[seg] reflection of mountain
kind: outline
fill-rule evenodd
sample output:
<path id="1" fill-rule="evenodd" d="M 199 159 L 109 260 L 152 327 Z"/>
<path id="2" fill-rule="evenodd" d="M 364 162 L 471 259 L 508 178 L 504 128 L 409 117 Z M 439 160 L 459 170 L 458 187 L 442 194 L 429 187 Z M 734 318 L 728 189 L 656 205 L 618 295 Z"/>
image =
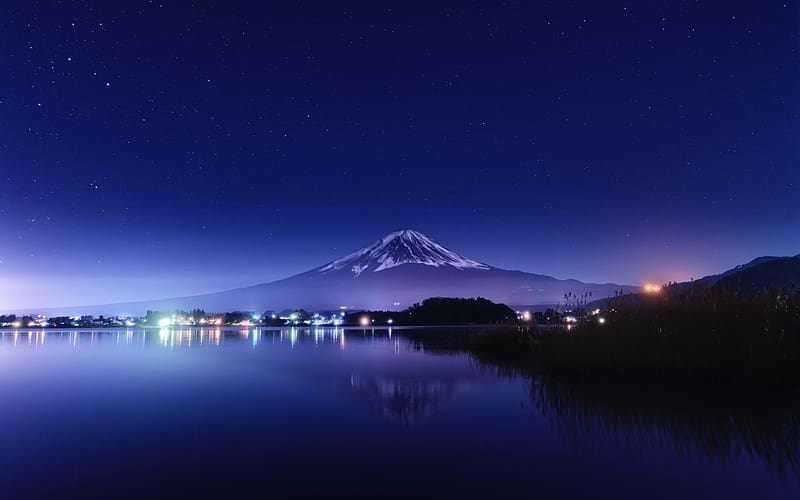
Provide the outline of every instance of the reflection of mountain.
<path id="1" fill-rule="evenodd" d="M 696 459 L 718 461 L 724 463 L 743 458 L 756 459 L 782 478 L 791 474 L 800 480 L 800 404 L 795 393 L 760 391 L 746 391 L 716 388 L 656 387 L 578 383 L 551 379 L 534 379 L 531 396 L 535 406 L 550 420 L 564 438 L 573 444 L 577 450 L 598 450 L 609 445 L 634 453 L 651 448 L 671 448 L 679 454 Z"/>
<path id="2" fill-rule="evenodd" d="M 375 377 L 364 377 L 352 376 L 350 382 L 350 389 L 376 411 L 380 411 L 383 415 L 400 421 L 405 424 L 410 424 L 423 419 L 430 415 L 444 403 L 454 397 L 460 388 L 461 384 L 451 380 L 428 380 Z"/>

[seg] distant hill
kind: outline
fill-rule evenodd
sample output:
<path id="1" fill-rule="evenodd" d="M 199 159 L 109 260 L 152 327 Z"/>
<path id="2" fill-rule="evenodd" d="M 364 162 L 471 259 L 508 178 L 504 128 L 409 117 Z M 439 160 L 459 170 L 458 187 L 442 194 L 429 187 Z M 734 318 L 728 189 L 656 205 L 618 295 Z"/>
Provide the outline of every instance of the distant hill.
<path id="1" fill-rule="evenodd" d="M 694 281 L 694 283 L 704 284 L 708 286 L 713 286 L 719 281 L 751 268 L 769 262 L 790 257 L 764 256 L 753 259 L 747 263 L 739 265 L 720 274 L 706 276 Z"/>
<path id="2" fill-rule="evenodd" d="M 693 288 L 699 287 L 705 289 L 731 288 L 741 290 L 747 293 L 753 293 L 771 288 L 779 288 L 794 287 L 800 290 L 800 254 L 792 257 L 763 256 L 719 274 L 706 276 L 694 281 L 677 283 L 668 288 L 668 293 L 687 291 Z M 617 299 L 617 305 L 632 305 L 639 304 L 648 300 L 648 294 L 642 293 L 631 293 Z M 604 299 L 592 301 L 587 308 L 605 307 L 608 302 Z"/>
<path id="3" fill-rule="evenodd" d="M 737 288 L 747 292 L 755 292 L 769 288 L 800 287 L 800 255 L 792 257 L 762 257 L 742 266 L 735 268 L 720 275 L 713 281 L 712 286 L 721 287 Z"/>

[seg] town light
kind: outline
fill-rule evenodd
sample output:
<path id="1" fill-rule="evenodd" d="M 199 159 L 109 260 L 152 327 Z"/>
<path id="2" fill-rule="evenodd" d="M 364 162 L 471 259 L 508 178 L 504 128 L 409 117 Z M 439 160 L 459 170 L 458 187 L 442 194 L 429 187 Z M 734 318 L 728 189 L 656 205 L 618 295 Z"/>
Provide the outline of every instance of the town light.
<path id="1" fill-rule="evenodd" d="M 172 321 L 168 318 L 163 318 L 159 320 L 159 326 L 161 327 L 165 327 L 170 326 L 171 322 Z"/>
<path id="2" fill-rule="evenodd" d="M 369 317 L 365 316 L 363 316 L 360 318 L 360 322 L 361 326 L 367 326 L 370 324 L 370 320 Z"/>
<path id="3" fill-rule="evenodd" d="M 600 324 L 604 324 L 606 320 L 605 319 L 604 317 L 599 317 L 598 319 L 598 323 Z"/>
<path id="4" fill-rule="evenodd" d="M 661 292 L 662 288 L 660 285 L 653 284 L 649 283 L 645 283 L 647 284 L 644 284 L 643 289 L 645 293 L 654 294 Z"/>

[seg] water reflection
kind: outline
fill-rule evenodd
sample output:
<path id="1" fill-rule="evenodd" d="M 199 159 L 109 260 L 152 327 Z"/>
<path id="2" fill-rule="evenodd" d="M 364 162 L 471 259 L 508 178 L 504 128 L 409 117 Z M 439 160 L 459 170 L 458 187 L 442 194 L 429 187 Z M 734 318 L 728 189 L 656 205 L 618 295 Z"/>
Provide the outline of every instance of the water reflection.
<path id="1" fill-rule="evenodd" d="M 157 345 L 166 348 L 220 347 L 226 341 L 248 341 L 255 349 L 265 338 L 272 342 L 286 343 L 293 347 L 300 342 L 313 341 L 315 345 L 328 344 L 336 344 L 341 349 L 346 348 L 346 336 L 350 335 L 364 337 L 367 333 L 362 329 L 351 329 L 339 327 L 313 328 L 288 328 L 234 327 L 230 328 L 218 327 L 167 327 L 156 329 L 103 329 L 81 330 L 0 330 L 0 345 L 12 344 L 15 348 L 23 341 L 29 346 L 33 347 L 43 345 L 48 335 L 62 340 L 67 338 L 76 347 L 114 340 L 117 347 L 130 346 L 138 348 Z M 381 330 L 381 334 L 385 335 L 387 330 Z M 376 330 L 372 330 L 371 334 L 375 336 Z"/>
<path id="2" fill-rule="evenodd" d="M 119 360 L 133 359 L 123 350 L 192 351 L 199 374 L 206 374 L 205 363 L 218 363 L 217 380 L 245 366 L 261 378 L 225 378 L 225 393 L 238 386 L 241 397 L 237 407 L 255 406 L 251 386 L 239 386 L 241 380 L 263 380 L 265 395 L 260 401 L 293 401 L 296 396 L 312 406 L 334 394 L 336 402 L 327 411 L 356 407 L 371 418 L 375 414 L 402 425 L 415 424 L 415 431 L 431 424 L 430 417 L 456 401 L 474 399 L 471 417 L 490 426 L 504 423 L 481 407 L 496 395 L 487 383 L 497 381 L 497 373 L 520 388 L 534 411 L 525 415 L 529 423 L 514 423 L 502 439 L 538 439 L 537 435 L 516 434 L 541 432 L 539 421 L 574 453 L 602 462 L 613 448 L 635 460 L 668 452 L 695 463 L 725 464 L 751 462 L 764 466 L 777 477 L 800 481 L 800 396 L 797 392 L 592 383 L 563 379 L 534 377 L 518 367 L 495 360 L 490 363 L 460 356 L 434 356 L 416 334 L 410 339 L 402 329 L 386 330 L 330 328 L 176 328 L 156 329 L 72 330 L 0 330 L 0 350 L 29 350 L 35 359 L 57 359 L 41 355 L 60 349 L 78 351 L 103 348 L 116 352 Z M 168 365 L 180 356 L 149 356 L 145 357 L 183 371 L 183 365 Z M 148 365 L 139 357 L 130 366 L 137 379 Z M 103 357 L 91 355 L 80 358 L 90 368 Z M 99 383 L 100 378 L 85 378 L 84 384 Z M 270 375 L 282 382 L 269 385 Z M 188 381 L 181 389 L 196 390 Z M 196 394 L 186 401 L 204 401 Z M 519 407 L 518 394 L 512 404 Z M 499 397 L 494 403 L 510 401 Z M 450 419 L 445 425 L 458 425 Z"/>
<path id="3" fill-rule="evenodd" d="M 417 378 L 390 378 L 378 376 L 363 377 L 352 374 L 350 380 L 349 388 L 358 398 L 365 402 L 374 410 L 389 418 L 405 424 L 412 424 L 422 421 L 432 414 L 446 402 L 454 397 L 459 390 L 464 388 L 465 382 L 438 379 L 434 380 L 424 380 Z"/>
<path id="4" fill-rule="evenodd" d="M 610 445 L 622 448 L 630 455 L 640 455 L 654 448 L 668 448 L 689 459 L 725 463 L 742 459 L 764 463 L 770 471 L 785 479 L 790 476 L 800 480 L 800 403 L 797 392 L 754 390 L 737 390 L 730 388 L 655 386 L 586 383 L 548 378 L 537 378 L 531 382 L 531 398 L 538 411 L 549 420 L 560 436 L 578 452 L 600 452 Z"/>

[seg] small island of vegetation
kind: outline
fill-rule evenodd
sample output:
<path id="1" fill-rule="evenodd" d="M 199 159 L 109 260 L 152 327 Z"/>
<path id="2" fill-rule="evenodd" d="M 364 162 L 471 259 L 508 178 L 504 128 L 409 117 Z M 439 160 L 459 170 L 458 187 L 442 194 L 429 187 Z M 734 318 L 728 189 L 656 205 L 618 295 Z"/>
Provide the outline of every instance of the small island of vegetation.
<path id="1" fill-rule="evenodd" d="M 454 326 L 477 325 L 517 325 L 517 313 L 504 304 L 498 304 L 483 298 L 456 298 L 432 297 L 401 311 L 365 311 L 347 314 L 344 320 L 344 325 L 367 326 L 377 325 L 412 326 Z"/>

